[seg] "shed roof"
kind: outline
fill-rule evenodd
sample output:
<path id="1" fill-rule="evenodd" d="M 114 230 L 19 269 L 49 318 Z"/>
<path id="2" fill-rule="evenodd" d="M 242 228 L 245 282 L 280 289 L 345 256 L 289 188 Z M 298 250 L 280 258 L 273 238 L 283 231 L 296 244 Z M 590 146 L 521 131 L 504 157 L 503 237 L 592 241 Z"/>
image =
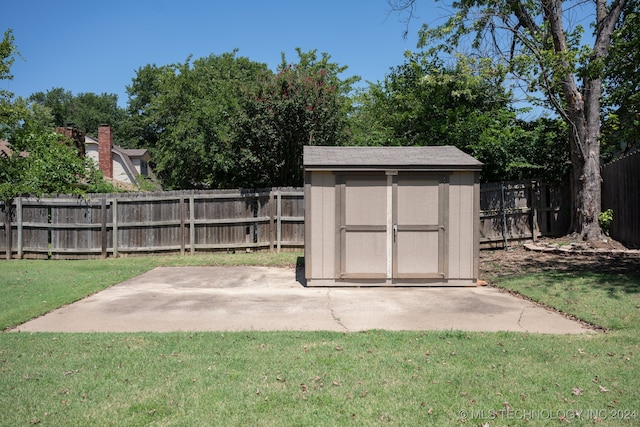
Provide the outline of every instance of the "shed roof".
<path id="1" fill-rule="evenodd" d="M 398 147 L 340 147 L 318 146 L 305 146 L 303 152 L 305 170 L 343 170 L 347 169 L 370 170 L 377 170 L 395 168 L 399 169 L 422 170 L 480 170 L 483 164 L 471 156 L 452 146 Z"/>

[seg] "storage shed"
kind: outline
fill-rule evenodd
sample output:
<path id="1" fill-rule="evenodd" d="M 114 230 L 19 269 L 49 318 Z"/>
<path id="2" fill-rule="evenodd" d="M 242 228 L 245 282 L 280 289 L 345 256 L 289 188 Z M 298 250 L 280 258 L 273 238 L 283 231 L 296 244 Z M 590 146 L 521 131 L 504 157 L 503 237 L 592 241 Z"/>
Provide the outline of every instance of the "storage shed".
<path id="1" fill-rule="evenodd" d="M 304 146 L 305 190 L 305 275 L 308 286 L 473 286 L 477 284 L 479 245 L 479 173 L 483 164 L 453 146 L 406 147 L 338 147 Z"/>

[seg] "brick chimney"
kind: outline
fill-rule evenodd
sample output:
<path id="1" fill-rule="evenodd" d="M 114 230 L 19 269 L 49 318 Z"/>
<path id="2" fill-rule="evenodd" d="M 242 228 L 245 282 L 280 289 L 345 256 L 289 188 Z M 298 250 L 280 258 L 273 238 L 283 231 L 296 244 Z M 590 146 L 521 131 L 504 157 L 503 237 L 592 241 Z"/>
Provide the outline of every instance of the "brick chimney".
<path id="1" fill-rule="evenodd" d="M 98 140 L 99 168 L 103 173 L 106 178 L 113 178 L 112 146 L 112 135 L 110 126 L 106 125 L 101 125 L 98 129 Z"/>

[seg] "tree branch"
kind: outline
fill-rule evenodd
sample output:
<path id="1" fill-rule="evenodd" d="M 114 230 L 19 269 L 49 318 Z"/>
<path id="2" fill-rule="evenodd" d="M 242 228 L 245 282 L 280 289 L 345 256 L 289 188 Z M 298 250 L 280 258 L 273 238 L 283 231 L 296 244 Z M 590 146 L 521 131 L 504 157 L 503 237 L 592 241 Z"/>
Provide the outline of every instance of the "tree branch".
<path id="1" fill-rule="evenodd" d="M 408 16 L 402 21 L 405 25 L 405 29 L 402 34 L 403 39 L 407 39 L 409 32 L 409 23 L 413 20 L 414 16 L 414 12 L 416 8 L 416 0 L 387 0 L 387 3 L 391 9 L 391 12 L 406 12 Z"/>
<path id="2" fill-rule="evenodd" d="M 604 57 L 607 53 L 616 24 L 620 16 L 626 5 L 628 0 L 616 0 L 612 3 L 608 13 L 607 10 L 606 0 L 596 0 L 596 40 L 594 44 L 594 52 L 595 58 Z"/>
<path id="3" fill-rule="evenodd" d="M 525 27 L 533 35 L 540 33 L 540 29 L 523 6 L 520 0 L 507 0 L 507 3 L 511 8 L 516 17 L 521 25 Z"/>

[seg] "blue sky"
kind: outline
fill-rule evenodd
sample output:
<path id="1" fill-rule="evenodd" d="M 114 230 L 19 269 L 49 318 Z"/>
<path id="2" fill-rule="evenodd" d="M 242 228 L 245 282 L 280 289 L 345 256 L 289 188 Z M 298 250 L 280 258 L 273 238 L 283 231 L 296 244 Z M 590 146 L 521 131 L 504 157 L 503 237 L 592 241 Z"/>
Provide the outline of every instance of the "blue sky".
<path id="1" fill-rule="evenodd" d="M 382 80 L 390 68 L 403 63 L 405 50 L 415 50 L 418 30 L 422 22 L 432 22 L 444 13 L 429 0 L 420 2 L 417 19 L 410 24 L 408 39 L 401 37 L 405 26 L 399 14 L 391 13 L 385 0 L 239 0 L 183 0 L 179 1 L 153 0 L 106 1 L 0 0 L 0 32 L 13 28 L 17 48 L 24 59 L 17 58 L 12 68 L 13 81 L 0 81 L 0 87 L 23 97 L 58 86 L 75 94 L 85 92 L 117 94 L 121 107 L 127 103 L 126 89 L 138 69 L 148 64 L 165 65 L 185 61 L 190 54 L 197 58 L 239 50 L 238 55 L 266 64 L 273 70 L 280 64 L 282 51 L 290 62 L 297 61 L 296 46 L 305 51 L 313 49 L 330 54 L 333 61 L 349 67 L 342 77 L 356 75 L 373 82 Z"/>

